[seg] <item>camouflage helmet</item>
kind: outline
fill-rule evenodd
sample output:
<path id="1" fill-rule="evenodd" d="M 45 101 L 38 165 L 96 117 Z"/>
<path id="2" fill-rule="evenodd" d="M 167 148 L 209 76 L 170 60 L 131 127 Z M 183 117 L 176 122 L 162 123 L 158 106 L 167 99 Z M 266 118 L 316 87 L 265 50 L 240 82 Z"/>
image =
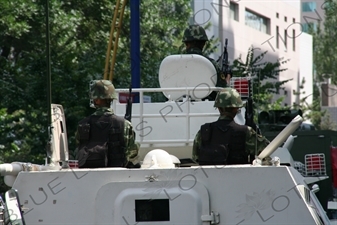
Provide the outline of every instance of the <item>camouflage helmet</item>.
<path id="1" fill-rule="evenodd" d="M 205 31 L 201 26 L 197 25 L 190 25 L 189 27 L 185 29 L 183 39 L 182 41 L 184 42 L 189 41 L 208 41 L 208 38 Z"/>
<path id="2" fill-rule="evenodd" d="M 117 94 L 116 94 L 114 85 L 112 84 L 110 80 L 94 80 L 89 83 L 90 88 L 90 98 L 93 99 L 117 99 Z"/>
<path id="3" fill-rule="evenodd" d="M 217 95 L 214 103 L 214 107 L 220 108 L 224 108 L 235 107 L 239 108 L 243 107 L 243 103 L 239 94 L 236 89 L 230 88 L 223 88 Z"/>

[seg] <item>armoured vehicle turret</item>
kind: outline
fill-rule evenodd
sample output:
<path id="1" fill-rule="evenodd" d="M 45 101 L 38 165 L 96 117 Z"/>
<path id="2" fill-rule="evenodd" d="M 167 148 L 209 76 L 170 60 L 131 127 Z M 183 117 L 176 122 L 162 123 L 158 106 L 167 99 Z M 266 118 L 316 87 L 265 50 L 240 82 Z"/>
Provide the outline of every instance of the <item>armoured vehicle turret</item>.
<path id="1" fill-rule="evenodd" d="M 161 88 L 151 89 L 134 89 L 133 92 L 138 94 L 140 102 L 133 104 L 132 122 L 137 135 L 137 140 L 140 144 L 140 168 L 106 168 L 84 169 L 76 168 L 76 161 L 68 160 L 67 132 L 64 111 L 61 105 L 52 104 L 52 150 L 50 154 L 50 163 L 39 165 L 23 162 L 14 162 L 0 165 L 0 171 L 7 185 L 13 189 L 8 195 L 15 196 L 13 205 L 9 199 L 3 204 L 4 212 L 9 212 L 7 209 L 16 205 L 15 214 L 5 214 L 5 221 L 11 220 L 10 224 L 44 225 L 73 224 L 94 225 L 112 224 L 116 225 L 127 224 L 175 224 L 179 225 L 194 224 L 244 225 L 259 224 L 273 225 L 278 224 L 328 225 L 330 222 L 315 194 L 318 188 L 309 184 L 327 177 L 319 170 L 314 177 L 305 176 L 298 171 L 288 150 L 294 140 L 291 135 L 303 121 L 300 116 L 294 118 L 255 159 L 252 165 L 199 166 L 190 161 L 194 136 L 202 124 L 216 120 L 218 115 L 214 109 L 212 101 L 202 101 L 211 91 L 216 90 L 214 77 L 215 69 L 207 59 L 197 55 L 173 55 L 164 59 L 159 70 L 159 81 Z M 143 97 L 145 92 L 162 92 L 168 100 L 160 103 L 145 103 Z M 124 115 L 126 104 L 116 100 L 113 107 L 117 115 Z M 264 165 L 261 160 L 271 155 L 270 165 Z M 243 113 L 234 119 L 239 123 L 244 123 Z M 128 92 L 128 89 L 116 89 L 118 93 Z M 244 100 L 246 92 L 241 90 L 241 94 Z"/>

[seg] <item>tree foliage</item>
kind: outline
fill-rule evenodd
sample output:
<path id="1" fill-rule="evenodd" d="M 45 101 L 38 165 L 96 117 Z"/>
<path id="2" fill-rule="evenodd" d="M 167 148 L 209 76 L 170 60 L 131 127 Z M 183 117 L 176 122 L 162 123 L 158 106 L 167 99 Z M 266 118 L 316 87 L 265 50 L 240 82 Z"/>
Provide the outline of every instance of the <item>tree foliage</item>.
<path id="1" fill-rule="evenodd" d="M 337 126 L 336 122 L 332 120 L 331 115 L 329 113 L 325 113 L 325 114 L 321 121 L 320 125 L 320 129 L 323 130 L 332 130 L 336 131 L 337 130 Z"/>
<path id="2" fill-rule="evenodd" d="M 48 126 L 47 113 L 49 109 L 47 102 L 46 21 L 46 1 L 32 0 L 34 1 L 20 0 L 16 1 L 0 1 L 0 32 L 0 90 L 0 116 L 1 132 L 0 145 L 2 153 L 1 162 L 15 160 L 20 161 L 30 161 L 34 163 L 42 163 L 45 156 L 45 147 L 48 141 Z M 63 105 L 66 114 L 69 146 L 70 151 L 75 151 L 75 143 L 74 134 L 78 121 L 91 113 L 93 109 L 89 108 L 88 89 L 89 80 L 103 78 L 105 58 L 111 23 L 115 1 L 99 0 L 75 0 L 71 1 L 57 0 L 49 0 L 49 11 L 52 102 Z M 140 8 L 141 14 L 141 53 L 139 57 L 141 64 L 141 87 L 158 87 L 157 79 L 159 64 L 164 57 L 170 54 L 179 52 L 177 45 L 181 40 L 181 34 L 186 25 L 191 12 L 189 8 L 190 1 L 184 0 L 172 0 L 162 1 L 149 0 L 141 2 Z M 126 6 L 120 37 L 113 83 L 117 87 L 128 87 L 131 79 L 130 56 L 130 5 Z"/>
<path id="3" fill-rule="evenodd" d="M 321 129 L 320 125 L 322 120 L 322 117 L 325 115 L 326 111 L 321 110 L 321 102 L 319 98 L 315 97 L 320 95 L 317 86 L 313 86 L 313 93 L 308 95 L 305 91 L 304 86 L 305 82 L 305 78 L 303 78 L 300 85 L 299 86 L 299 90 L 297 91 L 293 90 L 293 95 L 297 96 L 299 100 L 299 102 L 298 103 L 294 102 L 293 105 L 294 108 L 298 108 L 302 110 L 303 114 L 302 116 L 305 120 L 309 120 L 316 129 Z M 307 99 L 307 98 L 311 96 L 312 95 L 313 96 L 313 100 L 311 104 L 308 104 Z M 306 96 L 304 97 L 300 98 L 302 97 L 300 96 Z"/>
<path id="4" fill-rule="evenodd" d="M 308 115 L 308 117 L 317 129 L 328 129 L 329 127 L 324 125 L 326 122 L 326 117 L 330 117 L 326 113 L 326 111 L 321 109 L 322 95 L 325 94 L 321 88 L 321 83 L 325 82 L 329 79 L 331 80 L 331 84 L 337 85 L 337 75 L 336 77 L 337 66 L 336 62 L 337 58 L 336 54 L 337 46 L 335 42 L 337 18 L 337 2 L 333 0 L 326 0 L 323 5 L 325 12 L 324 29 L 325 30 L 321 29 L 321 24 L 318 24 L 317 30 L 311 29 L 309 33 L 313 35 L 313 49 L 314 71 L 315 76 L 313 82 L 313 104 L 309 108 L 310 112 Z M 333 96 L 327 96 L 330 97 L 335 97 Z"/>
<path id="5" fill-rule="evenodd" d="M 312 30 L 311 33 L 313 36 L 314 58 L 314 62 L 316 75 L 316 82 L 323 82 L 326 78 L 331 78 L 332 84 L 337 84 L 337 77 L 336 73 L 337 69 L 337 63 L 336 65 L 337 58 L 336 54 L 337 48 L 335 38 L 337 34 L 336 26 L 337 22 L 337 2 L 333 0 L 328 0 L 324 2 L 325 17 L 324 24 L 324 30 L 322 30 L 319 23 L 317 30 Z"/>
<path id="6" fill-rule="evenodd" d="M 244 61 L 241 56 L 237 59 L 234 60 L 233 65 L 234 75 L 240 77 L 251 77 L 252 84 L 253 90 L 253 97 L 254 101 L 255 109 L 263 110 L 280 109 L 286 108 L 282 105 L 284 98 L 280 97 L 275 101 L 273 101 L 273 96 L 279 93 L 280 90 L 284 90 L 284 84 L 291 80 L 291 79 L 280 81 L 278 80 L 280 73 L 288 70 L 282 66 L 289 61 L 284 59 L 280 58 L 273 62 L 265 59 L 267 51 L 263 52 L 256 56 L 256 49 L 253 47 L 249 47 L 247 55 Z"/>

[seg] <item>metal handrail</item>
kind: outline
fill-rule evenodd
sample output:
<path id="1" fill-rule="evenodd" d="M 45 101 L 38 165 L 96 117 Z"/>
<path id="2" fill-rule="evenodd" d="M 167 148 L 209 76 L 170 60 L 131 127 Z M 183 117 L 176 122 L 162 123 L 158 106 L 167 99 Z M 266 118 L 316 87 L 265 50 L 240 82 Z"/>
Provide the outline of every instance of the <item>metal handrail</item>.
<path id="1" fill-rule="evenodd" d="M 199 99 L 192 102 L 188 96 L 192 96 L 193 92 L 204 91 L 209 91 L 210 94 L 213 91 L 219 91 L 223 88 L 219 87 L 174 87 L 170 88 L 136 88 L 132 89 L 132 93 L 139 93 L 139 103 L 135 103 L 139 105 L 139 113 L 131 115 L 134 118 L 139 118 L 140 121 L 144 121 L 145 118 L 161 118 L 163 114 L 144 114 L 144 102 L 143 98 L 145 92 L 154 92 L 177 91 L 185 91 L 185 97 L 182 97 L 179 101 L 169 100 L 161 103 L 168 103 L 176 102 L 180 108 L 181 113 L 171 113 L 164 116 L 168 118 L 179 117 L 186 117 L 186 121 L 185 126 L 186 130 L 185 139 L 177 139 L 173 140 L 169 139 L 161 140 L 144 140 L 144 130 L 143 132 L 144 125 L 142 122 L 140 125 L 140 140 L 139 142 L 144 144 L 159 143 L 165 144 L 166 143 L 191 143 L 193 140 L 189 138 L 190 136 L 190 119 L 193 117 L 201 117 L 216 116 L 220 114 L 216 112 L 212 113 L 191 113 L 191 108 L 190 104 L 184 104 L 189 103 L 193 104 L 202 101 Z M 232 78 L 231 82 L 231 86 L 234 87 L 235 81 L 244 79 L 247 80 L 246 76 L 242 78 L 236 77 L 238 78 Z M 116 93 L 128 93 L 130 89 L 124 88 L 126 89 L 116 89 Z M 150 104 L 149 102 L 145 104 Z M 116 104 L 113 105 L 116 107 Z"/>
<path id="2" fill-rule="evenodd" d="M 144 140 L 144 133 L 143 129 L 144 124 L 142 122 L 140 125 L 140 143 L 146 144 L 157 143 L 190 143 L 193 141 L 189 138 L 190 136 L 190 118 L 195 117 L 202 116 L 200 117 L 215 116 L 219 113 L 191 113 L 190 104 L 184 104 L 187 103 L 192 103 L 189 98 L 183 98 L 181 102 L 170 100 L 165 103 L 177 102 L 181 106 L 185 105 L 181 113 L 173 113 L 166 115 L 168 118 L 177 117 L 186 117 L 186 124 L 185 122 L 186 133 L 185 135 L 186 139 L 174 140 Z M 144 102 L 143 100 L 144 92 L 152 92 L 175 91 L 185 91 L 186 96 L 191 96 L 190 92 L 199 91 L 218 91 L 222 89 L 217 87 L 185 87 L 181 88 L 136 88 L 131 91 L 134 93 L 139 93 L 140 102 L 135 104 L 139 104 L 139 113 L 131 115 L 134 118 L 139 118 L 140 121 L 144 121 L 145 118 L 160 118 L 163 116 L 160 114 L 144 114 Z M 128 93 L 130 89 L 116 89 L 116 93 Z M 116 107 L 116 105 L 113 106 Z"/>

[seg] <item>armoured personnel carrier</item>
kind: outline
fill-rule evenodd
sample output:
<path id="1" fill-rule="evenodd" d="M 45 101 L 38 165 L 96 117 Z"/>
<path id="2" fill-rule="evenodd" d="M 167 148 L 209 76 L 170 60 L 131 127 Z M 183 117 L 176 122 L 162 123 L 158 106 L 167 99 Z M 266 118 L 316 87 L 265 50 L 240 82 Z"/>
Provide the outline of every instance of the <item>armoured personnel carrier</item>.
<path id="1" fill-rule="evenodd" d="M 268 225 L 285 224 L 324 225 L 331 224 L 315 194 L 319 187 L 310 184 L 325 178 L 324 173 L 316 173 L 314 177 L 303 176 L 296 168 L 288 149 L 293 143 L 292 134 L 302 122 L 302 118 L 298 116 L 257 156 L 252 165 L 200 166 L 185 162 L 191 157 L 191 148 L 194 137 L 202 124 L 216 120 L 218 115 L 213 109 L 213 101 L 200 101 L 215 89 L 213 77 L 216 71 L 207 59 L 197 55 L 177 55 L 168 57 L 162 62 L 159 73 L 160 89 L 136 89 L 132 91 L 139 93 L 140 102 L 133 105 L 132 122 L 141 145 L 140 156 L 141 169 L 113 168 L 79 169 L 74 162 L 68 159 L 67 131 L 63 106 L 52 104 L 52 150 L 49 164 L 39 165 L 22 162 L 15 162 L 0 165 L 0 171 L 7 185 L 12 188 L 6 196 L 6 203 L 2 203 L 4 223 L 36 225 L 80 224 L 84 225 L 123 224 L 184 225 L 188 224 L 195 225 L 200 224 L 241 225 L 264 224 Z M 163 92 L 169 101 L 160 103 L 144 103 L 143 96 L 145 92 Z M 116 102 L 113 106 L 117 115 L 124 115 L 126 103 Z M 262 165 L 261 160 L 268 156 L 272 157 L 271 165 Z M 234 119 L 239 123 L 244 123 L 242 114 Z M 127 92 L 127 89 L 121 89 L 117 92 Z M 203 74 L 202 78 L 196 75 Z M 245 93 L 241 91 L 243 98 Z"/>

